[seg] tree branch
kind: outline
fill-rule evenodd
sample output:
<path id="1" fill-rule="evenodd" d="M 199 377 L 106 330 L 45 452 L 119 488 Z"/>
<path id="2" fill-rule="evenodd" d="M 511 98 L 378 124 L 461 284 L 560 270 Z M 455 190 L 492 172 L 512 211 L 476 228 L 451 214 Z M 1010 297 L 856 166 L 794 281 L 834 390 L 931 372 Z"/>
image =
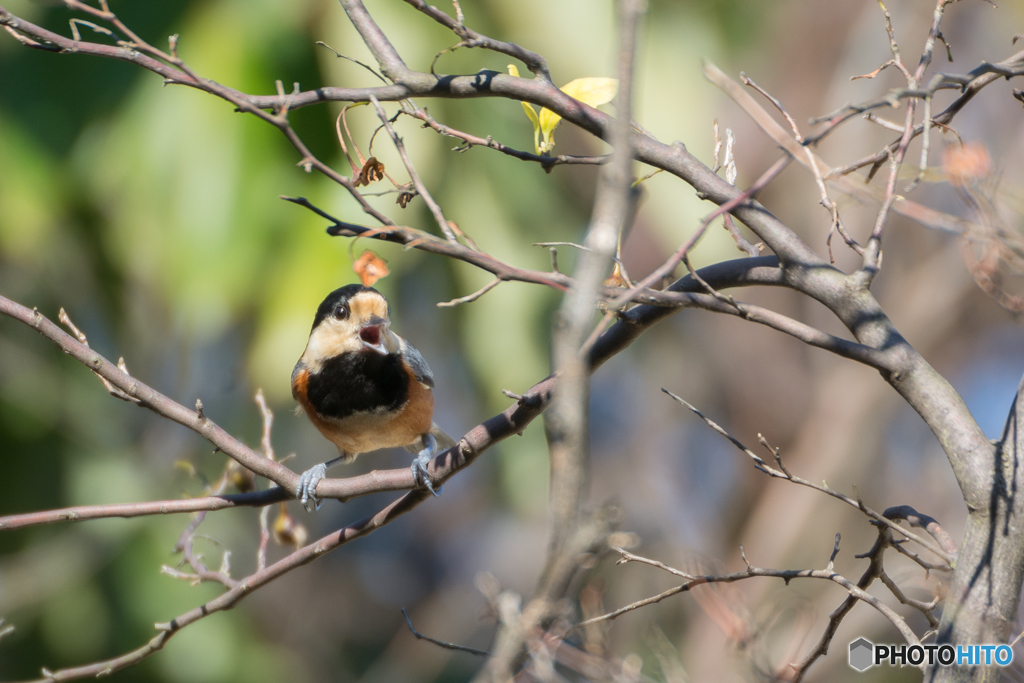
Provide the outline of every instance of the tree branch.
<path id="1" fill-rule="evenodd" d="M 160 415 L 189 428 L 205 438 L 222 451 L 248 469 L 274 482 L 294 496 L 299 476 L 282 465 L 266 458 L 230 435 L 208 418 L 199 412 L 188 409 L 127 374 L 102 356 L 66 333 L 35 309 L 29 309 L 0 295 L 0 312 L 31 327 L 129 396 L 139 401 L 139 405 L 150 409 Z"/>
<path id="2" fill-rule="evenodd" d="M 463 41 L 462 46 L 467 47 L 478 47 L 490 50 L 510 56 L 523 62 L 531 71 L 550 83 L 551 79 L 545 59 L 540 55 L 514 44 L 495 40 L 473 30 L 433 6 L 429 5 L 421 0 L 403 0 L 408 4 L 451 30 Z"/>
<path id="3" fill-rule="evenodd" d="M 843 587 L 854 599 L 863 601 L 877 610 L 896 627 L 908 644 L 918 644 L 920 641 L 901 616 L 878 599 L 868 593 L 861 587 L 836 572 L 831 568 L 815 570 L 781 570 L 755 567 L 749 564 L 746 570 L 727 574 L 694 576 L 682 584 L 651 597 L 635 602 L 606 614 L 583 621 L 573 626 L 570 632 L 590 625 L 615 619 L 624 614 L 690 590 L 696 586 L 715 583 L 731 583 L 755 577 L 767 577 L 783 579 L 787 584 L 794 579 L 811 578 L 831 581 Z M 633 561 L 656 566 L 660 564 L 620 549 L 623 559 L 619 562 L 629 562 Z M 674 569 L 673 573 L 683 574 Z"/>

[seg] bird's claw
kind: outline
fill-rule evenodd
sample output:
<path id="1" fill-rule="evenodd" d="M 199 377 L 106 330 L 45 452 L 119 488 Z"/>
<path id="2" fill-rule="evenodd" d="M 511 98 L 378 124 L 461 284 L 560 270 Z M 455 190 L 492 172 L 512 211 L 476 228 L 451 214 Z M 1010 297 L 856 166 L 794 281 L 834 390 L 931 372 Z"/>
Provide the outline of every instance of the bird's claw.
<path id="1" fill-rule="evenodd" d="M 426 466 L 431 460 L 431 455 L 427 450 L 423 450 L 413 462 L 411 466 L 412 473 L 417 486 L 424 486 L 435 496 L 440 496 L 442 486 L 435 489 L 427 471 Z"/>
<path id="2" fill-rule="evenodd" d="M 325 477 L 327 469 L 326 463 L 321 463 L 306 471 L 301 475 L 297 490 L 296 496 L 308 513 L 318 511 L 322 505 L 323 500 L 318 498 L 315 493 L 318 483 Z"/>
<path id="3" fill-rule="evenodd" d="M 442 487 L 438 486 L 436 491 L 427 470 L 427 466 L 437 451 L 437 444 L 435 439 L 432 434 L 427 434 L 423 439 L 425 448 L 418 453 L 411 466 L 412 474 L 417 485 L 425 486 L 435 497 L 440 495 Z"/>

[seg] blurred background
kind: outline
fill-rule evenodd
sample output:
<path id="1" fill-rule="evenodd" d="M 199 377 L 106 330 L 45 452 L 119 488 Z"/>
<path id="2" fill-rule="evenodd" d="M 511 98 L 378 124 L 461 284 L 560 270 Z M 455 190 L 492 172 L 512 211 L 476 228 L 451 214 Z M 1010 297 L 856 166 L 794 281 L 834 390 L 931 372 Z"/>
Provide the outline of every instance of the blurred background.
<path id="1" fill-rule="evenodd" d="M 376 285 L 391 301 L 395 329 L 422 350 L 437 376 L 437 421 L 455 437 L 509 405 L 501 390 L 522 392 L 549 372 L 550 320 L 560 296 L 536 286 L 506 283 L 474 303 L 439 310 L 434 304 L 471 293 L 491 278 L 465 264 L 377 243 L 327 237 L 323 220 L 277 196 L 303 196 L 343 219 L 371 225 L 344 190 L 295 166 L 298 155 L 277 131 L 208 95 L 176 86 L 127 63 L 29 50 L 0 34 L 0 293 L 55 319 L 62 306 L 101 354 L 124 359 L 133 375 L 187 406 L 201 398 L 207 415 L 254 448 L 260 444 L 260 415 L 252 395 L 261 387 L 275 413 L 273 447 L 299 471 L 333 456 L 332 448 L 294 408 L 288 381 L 318 303 L 332 289 L 355 280 L 351 260 L 370 247 L 387 260 L 392 274 Z M 874 372 L 738 319 L 687 310 L 654 328 L 594 375 L 592 400 L 593 500 L 616 502 L 641 554 L 680 568 L 740 569 L 739 544 L 755 566 L 820 569 L 842 533 L 838 570 L 856 580 L 875 534 L 864 518 L 835 501 L 759 474 L 741 454 L 659 391 L 677 392 L 751 446 L 763 433 L 795 473 L 848 493 L 853 486 L 874 509 L 906 503 L 938 518 L 958 540 L 965 510 L 944 455 L 925 425 Z M 115 677 L 127 681 L 462 681 L 480 661 L 412 638 L 399 611 L 406 606 L 418 630 L 445 640 L 487 649 L 494 632 L 476 576 L 490 571 L 503 587 L 529 595 L 541 567 L 546 543 L 547 450 L 539 420 L 446 484 L 443 495 L 385 528 L 277 581 L 238 606 L 182 631 L 157 655 Z M 782 101 L 806 133 L 808 119 L 899 86 L 898 73 L 850 82 L 890 59 L 882 15 L 876 3 L 820 0 L 650 1 L 639 58 L 636 120 L 665 143 L 677 140 L 710 165 L 713 121 L 735 132 L 740 187 L 750 184 L 779 155 L 774 145 L 700 74 L 707 58 L 734 77 L 742 70 Z M 111 397 L 87 370 L 17 321 L 0 320 L 0 515 L 65 506 L 196 496 L 224 470 L 225 458 L 192 432 Z M 193 586 L 160 573 L 189 518 L 173 516 L 64 524 L 0 534 L 0 617 L 17 629 L 0 641 L 0 679 L 16 680 L 121 654 L 152 638 L 153 627 L 219 594 L 217 585 Z M 653 681 L 752 680 L 806 654 L 845 595 L 837 586 L 763 579 L 674 599 L 624 616 L 588 639 L 593 652 L 630 661 Z M 954 236 L 892 216 L 876 294 L 900 330 L 960 391 L 990 437 L 998 437 L 1024 365 L 1019 321 L 975 285 Z M 334 0 L 113 2 L 111 6 L 134 31 L 156 46 L 180 33 L 179 53 L 198 73 L 250 94 L 272 94 L 276 86 L 373 86 L 375 76 L 314 44 L 319 40 L 361 61 L 373 61 Z M 550 255 L 534 241 L 581 240 L 591 211 L 596 169 L 561 165 L 550 172 L 486 149 L 452 152 L 456 143 L 403 118 L 397 125 L 424 180 L 448 213 L 486 251 L 520 267 L 547 268 Z M 614 10 L 608 0 L 462 0 L 468 26 L 545 54 L 556 82 L 614 74 Z M 1024 226 L 1024 115 L 1007 82 L 989 86 L 953 122 L 962 139 L 986 147 L 991 168 L 972 188 L 955 190 L 935 171 L 912 197 L 928 206 L 973 220 L 980 195 L 993 219 L 1017 235 Z M 650 179 L 639 219 L 623 250 L 633 277 L 653 271 L 711 209 L 685 184 L 663 173 Z M 936 51 L 936 67 L 959 73 L 1013 54 L 1012 36 L 1024 31 L 1024 4 L 952 4 L 942 27 L 956 63 Z M 494 100 L 416 102 L 444 124 L 529 151 L 533 132 L 518 102 Z M 427 70 L 435 54 L 457 42 L 452 34 L 398 0 L 380 0 L 367 6 L 411 68 Z M 760 199 L 823 255 L 829 222 L 810 173 L 794 164 Z M 669 574 L 607 558 L 589 576 L 582 607 L 590 617 L 675 585 Z M 213 568 L 228 549 L 236 578 L 252 572 L 258 538 L 258 510 L 212 513 L 195 544 Z M 859 636 L 886 643 L 899 636 L 880 616 L 861 605 L 843 622 L 830 653 L 812 669 L 809 680 L 853 680 L 845 645 Z M 857 118 L 826 140 L 818 151 L 835 167 L 879 150 L 895 134 Z M 341 105 L 297 109 L 290 118 L 313 152 L 347 174 L 333 125 Z M 292 502 L 290 512 L 315 538 L 378 509 L 395 496 L 382 493 L 308 515 Z M 933 3 L 892 0 L 890 9 L 907 64 L 917 64 Z M 836 333 L 840 328 L 820 305 L 784 291 L 744 291 L 736 295 Z M 66 35 L 71 14 L 56 2 L 3 0 L 8 11 Z M 440 57 L 437 72 L 507 71 L 503 55 L 463 49 Z M 888 571 L 915 598 L 941 591 L 941 579 L 893 556 Z M 742 256 L 718 222 L 693 255 L 696 265 Z M 401 210 L 387 194 L 372 201 L 400 224 L 435 230 L 421 198 Z M 876 210 L 833 193 L 854 236 L 867 236 Z M 556 132 L 556 153 L 596 154 L 603 145 L 565 125 Z M 336 476 L 408 465 L 408 453 L 366 455 Z M 377 118 L 361 106 L 348 117 L 363 153 Z M 387 140 L 379 135 L 372 150 L 400 183 L 408 179 Z M 955 138 L 934 133 L 932 166 Z M 836 240 L 837 265 L 851 269 L 857 262 Z M 913 671 L 888 670 L 890 680 L 917 680 Z M 574 253 L 560 249 L 561 269 L 571 269 Z"/>

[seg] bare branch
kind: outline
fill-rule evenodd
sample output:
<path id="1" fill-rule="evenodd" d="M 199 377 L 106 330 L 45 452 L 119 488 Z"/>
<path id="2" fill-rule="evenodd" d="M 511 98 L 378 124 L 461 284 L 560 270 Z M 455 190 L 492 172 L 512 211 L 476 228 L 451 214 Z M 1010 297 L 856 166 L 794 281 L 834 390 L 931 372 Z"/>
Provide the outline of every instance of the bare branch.
<path id="1" fill-rule="evenodd" d="M 891 520 L 907 520 L 912 526 L 925 529 L 939 544 L 950 557 L 955 558 L 959 552 L 957 544 L 935 519 L 925 514 L 917 512 L 911 505 L 901 505 L 888 508 L 882 513 L 884 517 Z"/>
<path id="2" fill-rule="evenodd" d="M 44 670 L 45 680 L 49 682 L 71 680 L 108 674 L 136 664 L 162 649 L 170 638 L 182 629 L 217 612 L 233 608 L 245 597 L 283 575 L 389 523 L 418 505 L 430 496 L 429 492 L 416 490 L 409 492 L 375 514 L 356 523 L 338 530 L 237 582 L 234 587 L 210 601 L 165 623 L 155 625 L 158 634 L 145 645 L 125 655 L 85 666 L 69 668 L 51 672 Z"/>
<path id="3" fill-rule="evenodd" d="M 537 271 L 515 268 L 485 253 L 454 242 L 440 240 L 436 237 L 410 228 L 395 226 L 371 228 L 342 221 L 321 210 L 303 197 L 294 198 L 284 196 L 280 198 L 304 207 L 334 223 L 326 230 L 331 236 L 364 237 L 395 243 L 428 252 L 448 256 L 469 263 L 493 274 L 502 280 L 528 282 L 552 287 L 565 292 L 574 281 L 562 273 Z"/>
<path id="4" fill-rule="evenodd" d="M 918 644 L 919 640 L 901 616 L 892 609 L 854 583 L 830 569 L 812 570 L 780 570 L 761 568 L 750 565 L 746 570 L 728 574 L 698 576 L 688 580 L 682 584 L 657 595 L 635 602 L 609 613 L 589 619 L 574 625 L 569 632 L 594 624 L 615 619 L 624 614 L 690 590 L 696 586 L 715 583 L 730 583 L 755 577 L 767 577 L 783 579 L 786 583 L 799 578 L 810 578 L 828 580 L 841 585 L 855 600 L 860 600 L 873 607 L 889 620 L 897 628 L 908 644 Z M 631 561 L 635 556 L 629 553 L 623 553 L 624 561 Z M 645 564 L 654 564 L 654 561 L 647 560 Z"/>
<path id="5" fill-rule="evenodd" d="M 580 354 L 593 318 L 600 288 L 615 254 L 618 238 L 629 213 L 633 158 L 631 117 L 633 69 L 638 16 L 643 12 L 642 0 L 623 0 L 618 7 L 619 42 L 617 119 L 611 129 L 612 162 L 602 168 L 590 223 L 575 273 L 575 283 L 564 297 L 556 319 L 552 357 L 559 384 L 545 424 L 550 456 L 549 517 L 549 542 L 544 567 L 533 595 L 518 620 L 500 630 L 492 658 L 476 679 L 503 683 L 513 675 L 528 637 L 550 620 L 553 606 L 563 597 L 579 567 L 580 558 L 605 542 L 605 525 L 598 517 L 585 514 L 584 507 L 589 488 L 589 446 L 587 438 L 590 362 Z"/>
<path id="6" fill-rule="evenodd" d="M 295 496 L 284 489 L 275 487 L 264 491 L 230 495 L 215 495 L 179 500 L 150 501 L 137 503 L 81 506 L 0 517 L 0 530 L 10 530 L 45 524 L 49 524 L 68 521 L 80 521 L 109 518 L 128 518 L 140 516 L 187 513 L 219 510 L 240 507 L 260 507 L 291 499 Z"/>
<path id="7" fill-rule="evenodd" d="M 293 495 L 298 481 L 298 476 L 287 468 L 262 456 L 240 442 L 206 417 L 184 407 L 124 372 L 84 344 L 65 333 L 37 310 L 31 310 L 0 295 L 0 312 L 31 327 L 53 342 L 66 353 L 77 359 L 141 405 L 196 432 L 245 467 L 262 476 L 273 481 Z"/>
<path id="8" fill-rule="evenodd" d="M 469 295 L 446 302 L 441 302 L 437 303 L 437 307 L 453 307 L 464 303 L 468 303 L 477 300 L 503 282 L 502 278 L 496 278 L 490 282 L 479 290 Z"/>
<path id="9" fill-rule="evenodd" d="M 454 644 L 432 638 L 417 631 L 414 627 L 405 607 L 402 607 L 401 611 L 406 620 L 410 632 L 418 639 L 427 641 L 446 649 L 465 652 L 472 654 L 484 656 L 489 656 L 491 653 L 487 651 Z"/>
<path id="10" fill-rule="evenodd" d="M 405 2 L 453 31 L 463 41 L 462 46 L 474 48 L 478 47 L 505 54 L 520 60 L 533 72 L 545 80 L 551 82 L 550 76 L 546 62 L 542 56 L 521 47 L 515 44 L 498 41 L 478 33 L 464 26 L 461 16 L 461 10 L 456 2 L 455 6 L 460 18 L 453 20 L 450 16 L 421 0 L 405 0 Z"/>
<path id="11" fill-rule="evenodd" d="M 902 528 L 891 520 L 869 508 L 862 501 L 853 499 L 822 484 L 814 483 L 773 467 L 747 448 L 743 444 L 689 403 L 665 389 L 662 391 L 697 415 L 710 427 L 728 440 L 751 459 L 758 470 L 772 477 L 783 479 L 813 489 L 842 501 L 859 510 L 872 519 L 914 541 L 931 551 L 951 565 L 955 559 L 939 547 L 920 536 Z"/>
<path id="12" fill-rule="evenodd" d="M 610 155 L 586 156 L 563 155 L 551 156 L 540 155 L 511 148 L 494 140 L 489 136 L 484 138 L 460 131 L 438 122 L 425 110 L 411 104 L 411 100 L 402 100 L 402 112 L 424 122 L 425 126 L 434 130 L 439 134 L 456 138 L 466 143 L 466 147 L 457 147 L 455 151 L 465 151 L 474 146 L 479 146 L 498 151 L 512 157 L 525 161 L 539 162 L 545 170 L 549 170 L 555 166 L 568 164 L 587 165 L 601 165 L 607 163 L 610 159 Z"/>
<path id="13" fill-rule="evenodd" d="M 371 96 L 371 101 L 384 128 L 392 140 L 419 195 L 423 197 L 442 232 L 450 242 L 457 243 L 457 238 L 453 223 L 446 219 L 441 208 L 433 198 L 414 167 L 406 151 L 402 138 L 397 135 L 386 113 L 378 100 Z"/>
<path id="14" fill-rule="evenodd" d="M 672 273 L 693 246 L 697 243 L 713 220 L 719 216 L 732 211 L 749 201 L 784 169 L 793 158 L 788 153 L 778 160 L 768 169 L 746 190 L 728 201 L 723 203 L 702 222 L 695 231 L 664 264 L 609 304 L 613 308 L 619 308 L 634 300 L 636 295 Z"/>

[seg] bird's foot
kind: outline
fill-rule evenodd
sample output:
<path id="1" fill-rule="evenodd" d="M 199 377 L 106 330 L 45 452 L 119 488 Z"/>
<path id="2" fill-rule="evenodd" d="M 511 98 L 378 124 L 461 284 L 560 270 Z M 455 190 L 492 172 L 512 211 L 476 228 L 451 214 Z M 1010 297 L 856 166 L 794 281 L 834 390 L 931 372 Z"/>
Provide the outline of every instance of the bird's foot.
<path id="1" fill-rule="evenodd" d="M 296 497 L 300 501 L 307 512 L 313 512 L 319 510 L 324 500 L 318 498 L 315 494 L 316 488 L 320 480 L 325 477 L 327 469 L 327 463 L 321 463 L 306 471 L 300 476 Z"/>
<path id="2" fill-rule="evenodd" d="M 427 471 L 427 466 L 436 453 L 437 449 L 437 444 L 435 439 L 432 434 L 428 434 L 422 438 L 425 448 L 418 453 L 411 466 L 412 473 L 416 484 L 424 486 L 435 496 L 439 496 L 443 487 L 438 486 L 436 491 Z"/>

